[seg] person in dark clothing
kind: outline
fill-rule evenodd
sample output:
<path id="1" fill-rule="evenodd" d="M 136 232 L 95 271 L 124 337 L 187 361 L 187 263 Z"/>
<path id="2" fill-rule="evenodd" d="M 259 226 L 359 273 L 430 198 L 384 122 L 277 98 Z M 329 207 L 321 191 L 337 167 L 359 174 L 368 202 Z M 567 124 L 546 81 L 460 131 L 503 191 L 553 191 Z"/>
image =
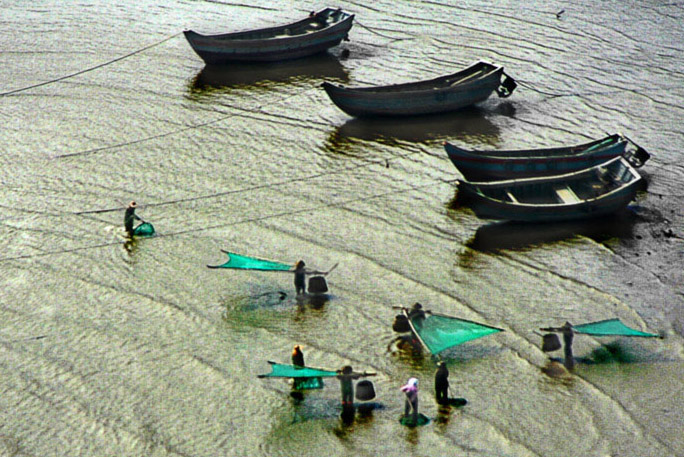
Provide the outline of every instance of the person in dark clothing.
<path id="1" fill-rule="evenodd" d="M 294 276 L 294 283 L 297 295 L 301 294 L 306 293 L 306 274 L 305 263 L 303 260 L 299 260 L 295 265 Z"/>
<path id="2" fill-rule="evenodd" d="M 318 377 L 314 378 L 293 378 L 293 397 L 299 400 L 302 400 L 301 392 L 297 393 L 297 391 L 304 389 L 318 388 L 322 387 L 323 383 L 322 378 Z M 300 345 L 295 345 L 292 352 L 292 358 L 291 356 L 292 365 L 299 368 L 305 368 L 304 356 Z"/>
<path id="3" fill-rule="evenodd" d="M 294 271 L 294 283 L 296 290 L 297 295 L 305 294 L 307 290 L 306 283 L 306 275 L 325 275 L 329 272 L 324 272 L 320 271 L 307 269 L 304 260 L 299 260 L 295 265 Z"/>
<path id="4" fill-rule="evenodd" d="M 136 220 L 143 220 L 135 214 L 135 212 L 137 205 L 135 201 L 131 201 L 125 211 L 124 218 L 124 226 L 126 231 L 129 236 L 132 236 L 134 231 L 134 224 Z"/>
<path id="5" fill-rule="evenodd" d="M 435 388 L 436 400 L 438 404 L 443 405 L 448 404 L 448 390 L 449 384 L 448 380 L 449 372 L 446 365 L 443 361 L 438 362 L 438 368 L 435 375 Z"/>
<path id="6" fill-rule="evenodd" d="M 574 336 L 574 332 L 572 324 L 566 321 L 566 322 L 561 328 L 563 337 L 564 347 L 564 365 L 567 370 L 571 370 L 574 368 L 575 362 L 572 349 L 572 345 Z"/>
<path id="7" fill-rule="evenodd" d="M 422 324 L 422 320 L 426 319 L 426 314 L 422 307 L 421 303 L 415 302 L 412 306 L 408 312 L 408 319 L 413 321 L 415 325 L 416 324 Z"/>
<path id="8" fill-rule="evenodd" d="M 351 407 L 353 404 L 354 393 L 353 384 L 353 380 L 359 379 L 362 375 L 358 373 L 353 373 L 352 366 L 347 365 L 338 370 L 337 378 L 340 380 L 341 387 L 342 401 L 342 407 Z"/>
<path id="9" fill-rule="evenodd" d="M 296 366 L 300 366 L 303 367 L 305 366 L 303 352 L 302 353 L 301 348 L 299 345 L 295 345 L 293 349 L 292 356 L 292 364 Z"/>

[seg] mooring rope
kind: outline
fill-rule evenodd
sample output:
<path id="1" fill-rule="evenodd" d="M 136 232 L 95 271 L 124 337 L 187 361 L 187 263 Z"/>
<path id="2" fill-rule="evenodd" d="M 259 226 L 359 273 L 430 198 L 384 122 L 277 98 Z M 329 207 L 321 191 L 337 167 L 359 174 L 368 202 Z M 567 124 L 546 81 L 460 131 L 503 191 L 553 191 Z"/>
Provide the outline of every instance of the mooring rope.
<path id="1" fill-rule="evenodd" d="M 228 223 L 220 224 L 198 228 L 166 233 L 158 233 L 154 236 L 147 239 L 151 241 L 157 239 L 222 228 L 237 225 L 256 222 L 310 212 L 314 212 L 323 209 L 333 207 L 342 207 L 351 203 L 361 202 L 384 197 L 418 190 L 432 186 L 439 182 L 447 184 L 453 183 L 456 179 L 449 180 L 437 179 L 435 181 L 418 186 L 410 186 L 404 189 L 392 190 L 378 194 L 350 199 L 339 202 L 324 204 L 315 207 L 311 207 L 290 211 L 286 211 L 269 215 L 254 217 L 235 221 Z M 94 245 L 44 252 L 37 254 L 28 254 L 11 257 L 0 258 L 0 263 L 18 260 L 24 260 L 34 258 L 82 251 L 125 244 L 128 241 L 113 241 L 115 242 L 102 243 Z"/>
<path id="2" fill-rule="evenodd" d="M 87 155 L 141 143 L 152 140 L 174 135 L 195 129 L 208 126 L 214 124 L 236 117 L 244 116 L 247 113 L 263 113 L 263 104 L 253 108 L 237 108 L 243 111 L 239 113 L 231 113 L 213 120 L 191 125 L 178 129 L 126 142 L 77 152 L 58 155 L 51 157 L 54 159 L 59 159 L 77 156 Z M 307 90 L 289 95 L 274 103 L 281 103 L 291 98 L 305 94 L 314 90 L 320 90 L 316 87 Z"/>
<path id="3" fill-rule="evenodd" d="M 556 93 L 547 92 L 537 88 L 534 84 L 529 83 L 516 79 L 516 82 L 521 86 L 538 93 L 546 96 L 550 99 L 564 97 L 584 97 L 602 95 L 606 95 L 621 94 L 625 93 L 625 89 L 615 89 L 603 91 L 585 92 L 578 92 Z M 666 87 L 648 90 L 648 92 L 653 92 L 668 91 L 679 88 L 679 86 L 674 86 L 670 87 Z M 643 96 L 644 95 L 641 91 L 633 90 L 629 90 L 632 92 Z"/>
<path id="4" fill-rule="evenodd" d="M 355 24 L 359 25 L 362 28 L 376 35 L 380 36 L 384 38 L 390 39 L 394 41 L 401 41 L 410 39 L 414 39 L 410 37 L 404 38 L 397 38 L 387 35 L 381 33 L 376 31 L 372 27 L 366 26 L 359 21 L 355 19 Z"/>
<path id="5" fill-rule="evenodd" d="M 51 80 L 1 93 L 0 96 L 7 96 L 39 87 L 55 83 L 61 81 L 86 73 L 106 66 L 125 59 L 142 52 L 159 45 L 174 38 L 184 32 L 179 32 L 162 40 L 122 56 L 116 58 L 111 60 L 83 70 Z"/>
<path id="6" fill-rule="evenodd" d="M 383 158 L 369 161 L 354 166 L 346 167 L 342 167 L 337 170 L 322 172 L 272 183 L 261 184 L 239 189 L 224 191 L 212 194 L 193 197 L 189 197 L 168 201 L 138 205 L 139 209 L 164 206 L 195 201 L 215 198 L 219 198 L 224 196 L 266 189 L 299 182 L 305 182 L 314 179 L 339 174 L 372 166 L 383 164 L 388 167 L 390 161 L 404 158 L 421 152 L 421 150 L 417 150 L 396 156 L 391 159 Z M 98 214 L 121 211 L 124 209 L 120 206 L 115 208 L 107 208 L 74 212 L 72 214 L 79 215 Z"/>

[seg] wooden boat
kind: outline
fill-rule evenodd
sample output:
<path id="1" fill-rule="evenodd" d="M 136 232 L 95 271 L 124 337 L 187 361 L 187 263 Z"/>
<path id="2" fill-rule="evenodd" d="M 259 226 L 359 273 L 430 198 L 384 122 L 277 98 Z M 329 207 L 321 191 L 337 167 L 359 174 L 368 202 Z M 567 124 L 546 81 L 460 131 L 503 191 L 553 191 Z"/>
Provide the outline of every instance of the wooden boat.
<path id="1" fill-rule="evenodd" d="M 352 26 L 354 16 L 340 9 L 328 8 L 310 14 L 307 18 L 290 24 L 254 30 L 215 35 L 203 35 L 191 30 L 184 31 L 185 36 L 194 51 L 208 64 L 218 64 L 239 61 L 278 61 L 299 58 L 319 53 L 339 44 L 347 35 Z"/>
<path id="2" fill-rule="evenodd" d="M 474 182 L 458 180 L 458 199 L 471 208 L 479 218 L 530 222 L 555 221 L 587 218 L 609 214 L 622 209 L 633 200 L 642 183 L 642 179 L 635 169 L 625 158 L 620 156 L 602 164 L 572 173 L 548 177 L 542 177 L 490 182 Z"/>
<path id="3" fill-rule="evenodd" d="M 508 97 L 517 85 L 514 80 L 504 73 L 503 67 L 493 65 L 482 60 L 459 72 L 433 79 L 424 81 L 382 86 L 351 88 L 324 82 L 322 86 L 332 101 L 343 111 L 352 116 L 407 116 L 442 113 L 453 111 L 484 101 L 495 91 L 502 97 Z"/>
<path id="4" fill-rule="evenodd" d="M 482 181 L 501 180 L 554 175 L 569 173 L 594 166 L 621 155 L 626 157 L 637 168 L 642 166 L 650 156 L 644 149 L 632 143 L 637 149 L 626 150 L 631 141 L 619 134 L 614 134 L 594 141 L 569 147 L 559 147 L 542 149 L 487 151 L 468 150 L 460 148 L 448 142 L 444 144 L 447 155 L 465 179 L 471 181 L 478 180 Z"/>

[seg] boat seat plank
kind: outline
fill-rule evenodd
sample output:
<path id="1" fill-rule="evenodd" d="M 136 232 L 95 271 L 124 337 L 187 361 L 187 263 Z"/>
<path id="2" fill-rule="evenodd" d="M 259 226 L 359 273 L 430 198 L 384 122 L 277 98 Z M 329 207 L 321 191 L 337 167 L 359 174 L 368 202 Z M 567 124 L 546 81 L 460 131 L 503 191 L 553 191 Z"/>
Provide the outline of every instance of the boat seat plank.
<path id="1" fill-rule="evenodd" d="M 554 189 L 558 197 L 562 203 L 577 203 L 581 201 L 579 198 L 571 188 L 566 186 L 566 187 Z"/>
<path id="2" fill-rule="evenodd" d="M 518 203 L 518 201 L 513 194 L 508 191 L 506 191 L 506 194 L 509 199 L 514 203 Z"/>
<path id="3" fill-rule="evenodd" d="M 474 73 L 448 83 L 447 85 L 449 86 L 453 86 L 464 83 L 465 82 L 471 79 L 475 79 L 475 77 L 479 77 L 483 75 L 485 71 L 481 70 L 479 71 Z"/>

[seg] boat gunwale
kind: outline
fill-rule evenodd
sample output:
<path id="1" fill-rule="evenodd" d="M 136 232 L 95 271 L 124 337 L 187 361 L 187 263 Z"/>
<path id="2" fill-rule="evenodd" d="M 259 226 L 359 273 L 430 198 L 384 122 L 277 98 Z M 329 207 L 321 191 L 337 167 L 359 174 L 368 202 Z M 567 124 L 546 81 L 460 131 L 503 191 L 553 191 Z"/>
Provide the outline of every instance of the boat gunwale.
<path id="1" fill-rule="evenodd" d="M 433 94 L 441 92 L 458 92 L 459 90 L 466 89 L 504 70 L 503 66 L 498 66 L 485 61 L 478 61 L 466 68 L 457 72 L 426 80 L 387 85 L 376 86 L 350 87 L 338 85 L 325 81 L 322 85 L 329 95 L 331 91 L 343 96 L 348 95 L 375 95 L 382 96 L 388 94 L 400 94 L 404 95 L 419 94 Z M 447 80 L 460 76 L 465 77 L 477 72 L 483 72 L 478 77 L 466 82 L 446 85 Z M 484 68 L 477 71 L 478 65 Z M 442 85 L 442 87 L 433 87 L 437 85 Z"/>
<path id="2" fill-rule="evenodd" d="M 355 15 L 339 8 L 341 18 L 340 19 L 317 30 L 305 31 L 285 36 L 278 34 L 278 32 L 283 32 L 287 29 L 299 29 L 314 21 L 316 16 L 326 11 L 333 12 L 339 9 L 329 7 L 315 13 L 315 16 L 308 17 L 298 21 L 286 24 L 263 28 L 253 29 L 217 34 L 203 34 L 191 29 L 184 31 L 186 36 L 191 35 L 189 39 L 197 37 L 201 39 L 222 41 L 238 43 L 242 45 L 252 42 L 259 42 L 283 40 L 289 40 L 310 35 L 333 30 L 339 28 L 344 24 L 353 20 Z M 240 35 L 246 36 L 260 33 L 267 34 L 272 36 L 260 37 L 249 37 L 241 38 Z M 331 13 L 327 13 L 329 18 Z"/>
<path id="3" fill-rule="evenodd" d="M 600 164 L 573 172 L 549 176 L 522 178 L 518 178 L 506 180 L 502 180 L 490 182 L 486 181 L 476 181 L 460 180 L 468 183 L 469 184 L 493 188 L 494 187 L 503 187 L 507 185 L 516 184 L 520 182 L 531 182 L 535 181 L 540 182 L 549 181 L 559 181 L 569 177 L 577 177 L 590 174 L 597 169 L 611 165 L 615 162 L 619 161 L 623 161 L 627 164 L 627 168 L 633 176 L 640 178 L 640 175 L 637 173 L 635 168 L 621 155 Z"/>
<path id="4" fill-rule="evenodd" d="M 623 156 L 619 156 L 601 164 L 578 171 L 561 175 L 527 178 L 521 178 L 509 180 L 490 182 L 473 182 L 465 180 L 458 180 L 459 187 L 464 186 L 467 197 L 484 200 L 510 208 L 540 208 L 547 209 L 556 207 L 561 208 L 579 207 L 590 203 L 594 203 L 609 199 L 617 194 L 631 192 L 633 187 L 637 186 L 643 179 L 633 166 Z M 506 188 L 522 182 L 526 184 L 538 183 L 543 184 L 555 182 L 562 184 L 566 182 L 566 177 L 572 177 L 579 181 L 582 175 L 590 175 L 600 168 L 618 161 L 623 162 L 632 177 L 630 181 L 626 182 L 611 190 L 593 197 L 581 199 L 575 202 L 533 203 L 516 201 L 508 201 L 495 198 L 482 192 L 481 188 L 489 189 Z"/>
<path id="5" fill-rule="evenodd" d="M 497 161 L 504 160 L 523 161 L 541 159 L 560 159 L 590 156 L 589 149 L 611 139 L 615 139 L 612 142 L 596 149 L 592 150 L 591 153 L 603 151 L 604 149 L 614 147 L 622 143 L 629 144 L 628 140 L 619 134 L 613 134 L 590 142 L 572 146 L 531 149 L 489 150 L 471 150 L 462 148 L 445 140 L 444 145 L 446 152 L 450 157 L 454 156 L 458 159 L 462 157 L 470 157 L 481 160 L 492 159 Z M 534 155 L 523 155 L 526 153 L 536 154 Z"/>

